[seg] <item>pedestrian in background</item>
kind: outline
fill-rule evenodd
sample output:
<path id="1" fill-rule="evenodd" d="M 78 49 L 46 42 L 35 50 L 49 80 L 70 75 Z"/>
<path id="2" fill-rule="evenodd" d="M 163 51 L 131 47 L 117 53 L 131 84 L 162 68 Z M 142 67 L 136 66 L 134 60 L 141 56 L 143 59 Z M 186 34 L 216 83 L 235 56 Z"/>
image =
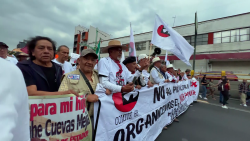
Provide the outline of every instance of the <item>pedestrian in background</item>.
<path id="1" fill-rule="evenodd" d="M 241 102 L 243 102 L 239 105 L 242 105 L 246 107 L 247 107 L 246 102 L 248 87 L 247 80 L 245 79 L 244 78 L 243 82 L 238 85 L 238 89 L 240 94 Z"/>
<path id="2" fill-rule="evenodd" d="M 210 79 L 210 82 L 208 82 L 208 87 L 210 92 L 207 96 L 207 98 L 210 96 L 212 96 L 213 99 L 216 100 L 214 96 L 215 89 L 216 85 L 213 83 L 213 79 Z"/>
<path id="3" fill-rule="evenodd" d="M 221 87 L 222 86 L 221 92 L 223 96 L 223 99 L 222 108 L 228 109 L 227 105 L 226 107 L 227 101 L 229 99 L 229 95 L 230 85 L 228 78 L 227 80 L 226 77 L 222 79 Z"/>
<path id="4" fill-rule="evenodd" d="M 207 90 L 207 85 L 208 83 L 206 79 L 206 75 L 204 75 L 201 81 L 202 87 L 202 95 L 200 95 L 200 98 L 202 98 L 206 100 L 207 100 L 206 96 Z"/>

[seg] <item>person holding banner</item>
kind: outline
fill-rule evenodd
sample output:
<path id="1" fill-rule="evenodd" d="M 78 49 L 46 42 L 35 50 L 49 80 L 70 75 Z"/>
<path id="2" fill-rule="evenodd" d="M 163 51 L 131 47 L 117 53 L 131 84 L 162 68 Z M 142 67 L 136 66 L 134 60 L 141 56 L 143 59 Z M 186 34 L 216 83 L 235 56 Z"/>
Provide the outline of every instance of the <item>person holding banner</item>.
<path id="1" fill-rule="evenodd" d="M 75 92 L 71 90 L 61 92 L 57 92 L 61 82 L 62 72 L 62 68 L 57 64 L 51 61 L 54 59 L 56 47 L 55 44 L 50 38 L 38 36 L 33 38 L 28 42 L 28 46 L 29 54 L 30 59 L 25 61 L 19 62 L 17 65 L 22 72 L 24 77 L 29 97 L 30 96 L 38 96 L 55 95 L 74 94 L 78 96 L 79 95 Z"/>
<path id="2" fill-rule="evenodd" d="M 161 73 L 160 69 L 161 65 L 161 61 L 159 57 L 155 57 L 152 61 L 153 67 L 150 72 L 150 81 L 154 84 L 159 84 L 169 82 L 169 80 L 164 78 L 164 77 Z"/>
<path id="3" fill-rule="evenodd" d="M 116 40 L 111 40 L 108 44 L 108 46 L 104 48 L 102 52 L 105 53 L 109 53 L 109 57 L 103 58 L 99 60 L 98 65 L 99 78 L 100 82 L 104 88 L 108 89 L 114 93 L 126 92 L 130 92 L 134 90 L 134 85 L 132 82 L 134 78 L 138 78 L 141 74 L 142 70 L 144 70 L 147 66 L 147 64 L 143 64 L 138 70 L 136 70 L 134 74 L 131 74 L 131 73 L 124 64 L 120 63 L 120 61 L 122 57 L 122 50 L 124 50 L 128 49 L 128 46 L 123 46 L 120 41 Z"/>
<path id="4" fill-rule="evenodd" d="M 127 57 L 123 62 L 122 62 L 132 74 L 134 74 L 138 66 L 136 63 L 136 57 L 132 56 Z M 138 78 L 134 78 L 133 83 L 135 84 L 135 88 L 140 89 L 142 88 L 140 87 L 145 87 L 146 85 L 146 83 L 142 75 L 141 74 Z"/>
<path id="5" fill-rule="evenodd" d="M 150 74 L 148 72 L 149 65 L 143 70 L 142 71 L 142 75 L 145 81 L 148 86 L 148 87 L 152 87 L 154 85 L 150 82 L 152 81 L 149 81 Z M 140 68 L 142 64 L 143 65 L 145 62 L 149 63 L 150 61 L 149 57 L 145 54 L 140 54 L 138 57 L 138 65 Z"/>
<path id="6" fill-rule="evenodd" d="M 174 66 L 171 64 L 170 63 L 167 67 L 167 72 L 165 74 L 167 78 L 169 81 L 170 82 L 175 82 L 173 83 L 177 82 L 178 82 L 178 81 L 174 75 L 173 76 L 174 68 L 173 70 Z"/>

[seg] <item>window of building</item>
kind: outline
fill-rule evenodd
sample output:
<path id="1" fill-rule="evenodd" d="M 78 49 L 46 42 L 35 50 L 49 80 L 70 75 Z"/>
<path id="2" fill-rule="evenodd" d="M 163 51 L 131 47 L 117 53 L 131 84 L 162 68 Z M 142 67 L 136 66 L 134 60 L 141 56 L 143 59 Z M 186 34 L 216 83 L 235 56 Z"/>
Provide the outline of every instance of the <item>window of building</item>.
<path id="1" fill-rule="evenodd" d="M 208 34 L 199 34 L 198 36 L 197 34 L 196 45 L 205 45 L 209 43 L 207 43 L 208 41 Z M 187 41 L 187 42 L 193 46 L 194 46 L 195 38 L 195 36 L 186 36 L 184 37 Z"/>
<path id="2" fill-rule="evenodd" d="M 226 31 L 218 32 L 214 33 L 214 44 L 221 43 L 237 42 L 242 41 L 249 41 L 250 39 L 250 28 L 245 28 L 241 29 L 235 29 Z"/>
<path id="3" fill-rule="evenodd" d="M 146 50 L 146 42 L 136 42 L 135 45 L 135 49 L 139 51 L 140 50 Z"/>

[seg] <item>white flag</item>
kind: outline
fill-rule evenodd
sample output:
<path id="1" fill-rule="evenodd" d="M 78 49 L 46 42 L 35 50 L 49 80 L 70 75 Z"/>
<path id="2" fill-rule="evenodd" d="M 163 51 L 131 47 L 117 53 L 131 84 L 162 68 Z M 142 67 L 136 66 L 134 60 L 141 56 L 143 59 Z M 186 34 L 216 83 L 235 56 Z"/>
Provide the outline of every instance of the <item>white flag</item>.
<path id="1" fill-rule="evenodd" d="M 129 51 L 129 56 L 133 56 L 136 57 L 136 53 L 134 40 L 133 31 L 131 24 L 130 22 L 130 38 Z M 137 58 L 136 61 L 137 63 Z"/>
<path id="2" fill-rule="evenodd" d="M 154 28 L 151 43 L 160 48 L 171 52 L 175 55 L 181 60 L 188 65 L 191 66 L 191 65 L 189 62 L 189 60 L 194 51 L 194 49 L 182 36 L 166 23 L 157 15 L 156 15 Z"/>
<path id="3" fill-rule="evenodd" d="M 165 57 L 166 66 L 167 66 L 171 63 L 169 61 L 167 51 Z"/>
<path id="4" fill-rule="evenodd" d="M 120 62 L 123 62 L 125 60 L 125 56 L 123 50 L 122 52 L 122 56 Z"/>

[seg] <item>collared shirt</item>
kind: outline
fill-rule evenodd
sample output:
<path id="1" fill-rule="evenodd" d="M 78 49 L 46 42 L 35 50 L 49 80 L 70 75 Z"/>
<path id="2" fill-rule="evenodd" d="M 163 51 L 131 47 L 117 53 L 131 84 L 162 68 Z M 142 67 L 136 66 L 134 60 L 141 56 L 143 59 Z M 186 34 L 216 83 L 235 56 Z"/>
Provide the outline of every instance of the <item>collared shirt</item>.
<path id="1" fill-rule="evenodd" d="M 142 70 L 142 75 L 147 86 L 149 80 L 150 74 L 150 72 L 149 74 L 147 70 Z M 138 64 L 138 65 L 140 68 L 142 67 Z"/>
<path id="2" fill-rule="evenodd" d="M 167 71 L 166 73 L 165 71 L 165 74 L 167 78 L 170 82 L 174 82 L 178 79 L 173 75 L 172 74 L 172 73 Z"/>
<path id="3" fill-rule="evenodd" d="M 155 67 L 152 67 L 156 69 L 151 69 L 150 75 L 152 76 L 154 81 L 156 82 L 154 83 L 161 84 L 159 83 L 164 83 L 165 79 L 164 77 L 162 78 L 160 78 L 158 73 L 160 73 L 160 69 L 154 66 Z"/>
<path id="4" fill-rule="evenodd" d="M 60 62 L 55 59 L 52 60 L 52 61 L 58 64 L 62 67 L 63 74 L 68 73 L 74 70 L 71 64 L 72 63 L 70 63 L 66 61 L 63 63 Z"/>
<path id="5" fill-rule="evenodd" d="M 137 71 L 133 74 L 131 74 L 131 73 L 124 64 L 120 63 L 120 64 L 122 68 L 122 73 L 119 73 L 119 66 L 109 57 L 105 57 L 107 58 L 102 58 L 98 63 L 97 67 L 98 67 L 99 78 L 100 82 L 104 88 L 111 90 L 113 93 L 120 92 L 121 92 L 122 86 L 126 85 L 128 83 L 133 82 L 134 77 L 138 78 L 141 74 L 141 72 Z"/>
<path id="6" fill-rule="evenodd" d="M 244 93 L 246 94 L 248 90 L 248 84 L 247 83 L 243 83 L 243 82 L 239 84 L 238 87 L 239 92 Z"/>
<path id="7" fill-rule="evenodd" d="M 186 72 L 182 78 L 182 80 L 188 80 L 187 76 Z"/>
<path id="8" fill-rule="evenodd" d="M 19 62 L 18 61 L 16 58 L 7 56 L 5 59 L 5 60 L 10 62 L 15 65 Z"/>

